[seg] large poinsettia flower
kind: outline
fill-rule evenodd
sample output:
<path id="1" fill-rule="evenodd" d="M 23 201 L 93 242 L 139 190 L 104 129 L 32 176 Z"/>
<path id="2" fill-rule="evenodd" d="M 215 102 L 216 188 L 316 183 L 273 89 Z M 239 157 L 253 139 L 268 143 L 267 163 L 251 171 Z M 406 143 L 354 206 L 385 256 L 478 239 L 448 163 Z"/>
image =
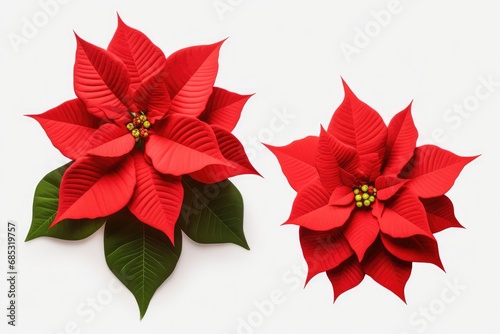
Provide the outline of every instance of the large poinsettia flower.
<path id="1" fill-rule="evenodd" d="M 345 98 L 333 116 L 327 130 L 322 128 L 319 137 L 309 136 L 282 147 L 267 146 L 276 156 L 289 183 L 297 192 L 289 219 L 284 223 L 298 225 L 302 250 L 308 266 L 307 282 L 318 273 L 325 272 L 333 286 L 335 299 L 344 292 L 358 285 L 367 274 L 405 301 L 404 288 L 410 276 L 413 262 L 427 262 L 443 268 L 438 251 L 438 246 L 433 234 L 449 227 L 461 227 L 454 215 L 453 205 L 445 194 L 452 186 L 464 166 L 477 157 L 461 157 L 433 145 L 415 146 L 418 135 L 411 114 L 411 105 L 395 115 L 387 127 L 376 111 L 358 99 L 344 81 Z"/>
<path id="2" fill-rule="evenodd" d="M 74 74 L 74 88 L 77 98 L 66 102 L 42 114 L 30 116 L 39 122 L 56 148 L 74 162 L 64 174 L 60 187 L 59 206 L 52 227 L 65 219 L 107 217 L 126 207 L 142 222 L 164 232 L 173 243 L 175 226 L 183 200 L 181 176 L 188 175 L 202 183 L 214 183 L 242 173 L 258 174 L 250 163 L 239 140 L 231 133 L 249 96 L 237 94 L 214 86 L 218 68 L 218 54 L 223 41 L 214 44 L 190 47 L 177 51 L 168 57 L 142 33 L 128 26 L 119 18 L 118 28 L 106 50 L 91 44 L 76 35 L 77 47 Z"/>

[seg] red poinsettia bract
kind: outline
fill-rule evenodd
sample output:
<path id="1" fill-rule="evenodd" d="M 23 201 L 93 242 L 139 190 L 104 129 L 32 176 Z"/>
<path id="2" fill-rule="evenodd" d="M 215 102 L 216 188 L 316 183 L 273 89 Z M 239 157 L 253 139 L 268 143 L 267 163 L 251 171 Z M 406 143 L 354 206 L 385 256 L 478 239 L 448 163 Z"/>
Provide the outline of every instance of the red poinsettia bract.
<path id="1" fill-rule="evenodd" d="M 356 286 L 368 275 L 405 301 L 404 288 L 411 272 L 413 262 L 427 262 L 443 268 L 438 251 L 438 246 L 433 234 L 449 227 L 461 227 L 454 215 L 453 205 L 445 194 L 452 186 L 464 166 L 477 157 L 461 157 L 433 145 L 415 146 L 418 135 L 410 111 L 411 105 L 395 115 L 387 127 L 377 112 L 357 98 L 344 82 L 345 98 L 334 114 L 327 130 L 322 128 L 319 137 L 309 136 L 282 147 L 267 146 L 276 156 L 289 183 L 297 192 L 287 224 L 300 225 L 300 242 L 305 259 L 308 265 L 308 276 L 306 282 L 319 273 L 325 271 L 334 289 L 334 299 L 346 291 Z"/>
<path id="2" fill-rule="evenodd" d="M 174 228 L 182 205 L 183 189 L 180 179 L 182 175 L 188 175 L 201 182 L 214 183 L 244 173 L 258 174 L 248 160 L 240 142 L 231 132 L 239 119 L 242 108 L 250 96 L 243 96 L 214 86 L 218 68 L 218 56 L 222 41 L 211 45 L 195 46 L 179 50 L 168 57 L 142 33 L 128 26 L 119 18 L 118 28 L 106 50 L 93 45 L 76 36 L 77 46 L 74 74 L 74 88 L 77 98 L 66 102 L 42 114 L 30 116 L 39 122 L 56 148 L 74 162 L 63 175 L 60 190 L 58 211 L 52 226 L 65 219 L 107 217 L 126 207 L 142 222 L 162 231 L 174 242 Z"/>

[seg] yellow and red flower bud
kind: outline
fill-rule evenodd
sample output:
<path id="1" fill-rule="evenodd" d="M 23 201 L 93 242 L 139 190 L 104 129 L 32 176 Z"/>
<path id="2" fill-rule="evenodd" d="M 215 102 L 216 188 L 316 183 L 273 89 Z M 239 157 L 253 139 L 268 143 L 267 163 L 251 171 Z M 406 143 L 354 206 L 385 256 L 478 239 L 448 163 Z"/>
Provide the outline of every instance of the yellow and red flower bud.
<path id="1" fill-rule="evenodd" d="M 374 186 L 365 184 L 360 186 L 359 186 L 353 190 L 355 203 L 356 203 L 356 207 L 361 208 L 366 207 L 370 207 L 373 202 L 374 204 L 376 197 L 376 189 Z"/>
<path id="2" fill-rule="evenodd" d="M 149 135 L 148 129 L 151 127 L 151 123 L 148 120 L 146 115 L 142 112 L 140 113 L 142 114 L 134 116 L 132 122 L 128 123 L 126 126 L 129 131 L 131 131 L 132 136 L 136 139 L 136 143 L 137 142 L 142 138 L 142 139 L 146 139 Z"/>

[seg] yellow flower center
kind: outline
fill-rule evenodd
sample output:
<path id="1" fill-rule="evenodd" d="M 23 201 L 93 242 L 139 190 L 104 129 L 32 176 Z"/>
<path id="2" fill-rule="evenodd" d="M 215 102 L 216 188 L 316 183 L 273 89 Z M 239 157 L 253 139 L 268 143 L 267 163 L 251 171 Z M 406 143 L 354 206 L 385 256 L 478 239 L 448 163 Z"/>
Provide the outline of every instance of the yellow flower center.
<path id="1" fill-rule="evenodd" d="M 370 207 L 373 202 L 375 201 L 377 192 L 376 188 L 370 185 L 365 184 L 353 189 L 354 198 L 356 203 L 356 207 L 360 208 L 365 207 Z"/>
<path id="2" fill-rule="evenodd" d="M 135 139 L 137 143 L 141 138 L 145 139 L 149 136 L 148 129 L 150 128 L 151 124 L 148 120 L 146 115 L 141 111 L 140 111 L 138 116 L 136 113 L 131 113 L 131 114 L 133 118 L 132 122 L 128 123 L 126 126 L 129 131 L 130 131 L 131 134 Z"/>

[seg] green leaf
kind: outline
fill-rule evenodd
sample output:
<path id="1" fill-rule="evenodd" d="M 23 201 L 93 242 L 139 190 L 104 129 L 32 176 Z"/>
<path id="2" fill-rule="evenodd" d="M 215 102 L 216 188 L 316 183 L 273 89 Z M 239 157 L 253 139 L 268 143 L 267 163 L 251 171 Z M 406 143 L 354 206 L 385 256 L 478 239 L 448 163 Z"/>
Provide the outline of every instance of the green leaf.
<path id="1" fill-rule="evenodd" d="M 25 240 L 25 242 L 42 236 L 68 240 L 81 240 L 91 235 L 99 229 L 105 222 L 105 218 L 92 219 L 64 220 L 49 229 L 56 215 L 59 201 L 59 190 L 62 177 L 65 172 L 72 162 L 67 164 L 56 169 L 44 176 L 37 186 L 35 192 L 33 204 L 33 208 L 32 221 L 30 229 Z"/>
<path id="2" fill-rule="evenodd" d="M 214 184 L 205 184 L 197 181 L 189 177 L 183 177 L 182 181 L 184 188 L 184 200 L 178 222 L 184 232 L 194 241 L 200 243 L 233 243 L 247 249 L 249 249 L 244 233 L 243 226 L 243 200 L 239 191 L 228 179 Z"/>
<path id="3" fill-rule="evenodd" d="M 175 231 L 175 248 L 166 235 L 161 231 L 147 225 L 138 220 L 127 208 L 109 217 L 106 223 L 104 238 L 104 246 L 106 261 L 110 269 L 121 282 L 133 293 L 139 306 L 141 319 L 145 314 L 151 299 L 157 289 L 172 273 L 180 256 L 182 245 L 182 234 L 180 228 Z"/>

